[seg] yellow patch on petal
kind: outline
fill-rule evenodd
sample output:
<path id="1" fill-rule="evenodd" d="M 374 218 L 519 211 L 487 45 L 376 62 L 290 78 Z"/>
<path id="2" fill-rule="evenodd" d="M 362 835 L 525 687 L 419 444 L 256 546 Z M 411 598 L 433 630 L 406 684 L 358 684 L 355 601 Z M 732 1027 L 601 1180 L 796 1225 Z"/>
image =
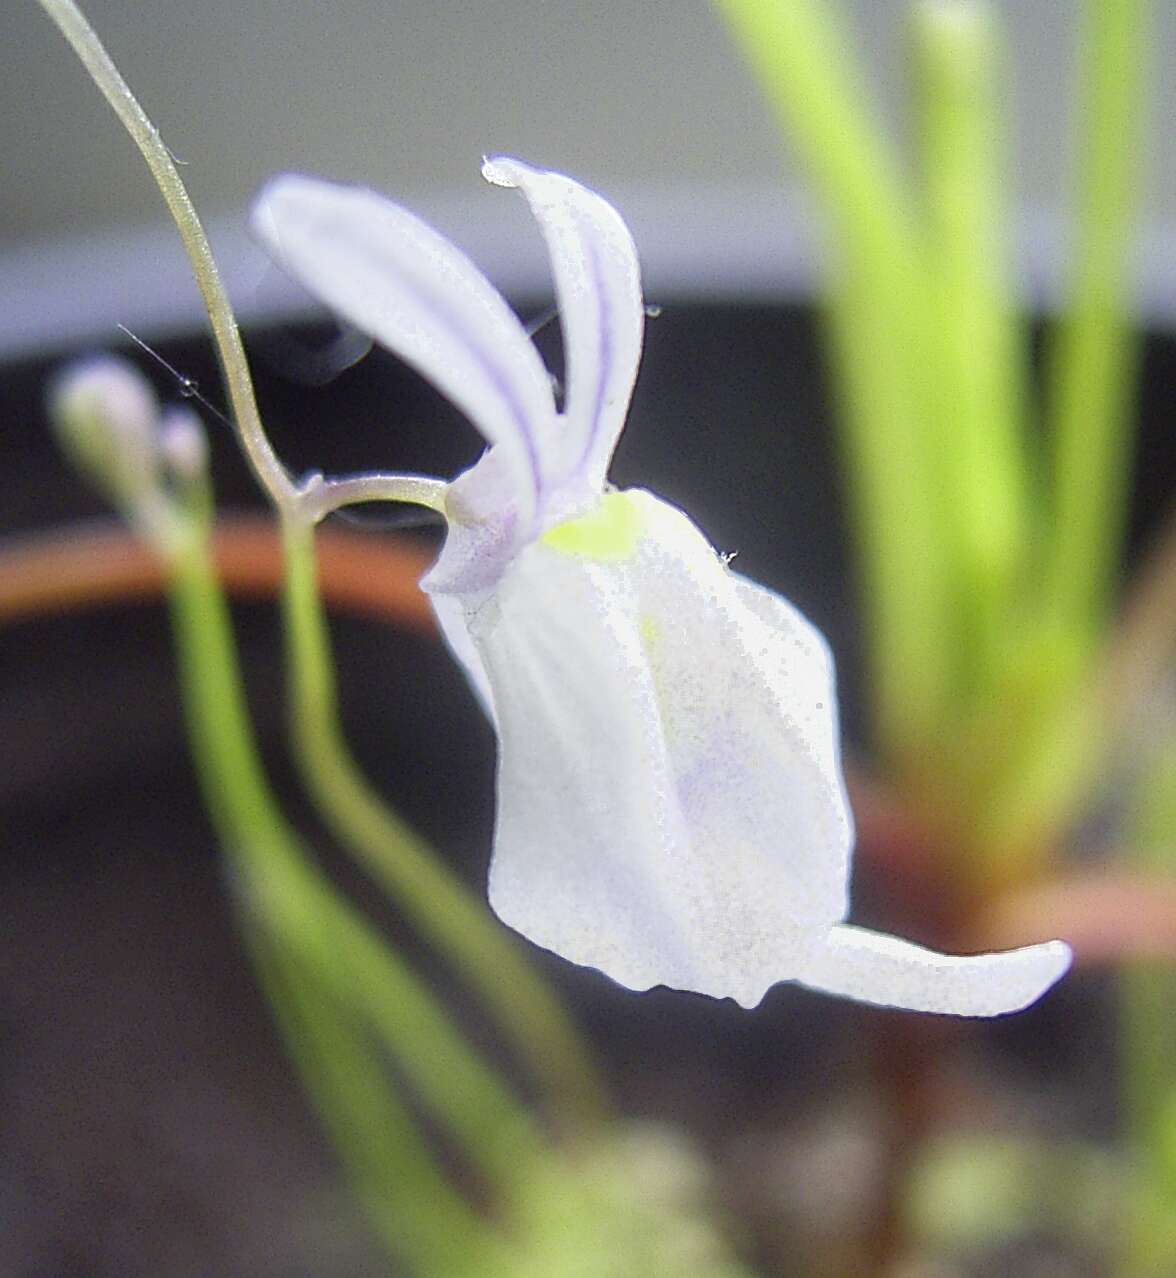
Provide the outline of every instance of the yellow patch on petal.
<path id="1" fill-rule="evenodd" d="M 626 492 L 611 492 L 604 495 L 596 508 L 587 514 L 552 527 L 542 537 L 542 543 L 562 553 L 605 562 L 623 561 L 633 556 L 643 525 L 640 513 Z"/>

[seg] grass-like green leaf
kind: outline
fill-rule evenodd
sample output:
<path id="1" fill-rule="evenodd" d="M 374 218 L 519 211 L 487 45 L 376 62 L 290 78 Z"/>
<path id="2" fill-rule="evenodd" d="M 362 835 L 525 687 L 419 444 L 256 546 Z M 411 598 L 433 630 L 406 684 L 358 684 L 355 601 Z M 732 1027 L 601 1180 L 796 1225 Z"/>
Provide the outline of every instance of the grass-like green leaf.
<path id="1" fill-rule="evenodd" d="M 950 611 L 951 543 L 941 535 L 944 469 L 953 472 L 929 430 L 931 405 L 936 401 L 932 347 L 933 315 L 922 256 L 920 228 L 900 164 L 859 91 L 864 79 L 830 7 L 815 0 L 717 0 L 819 197 L 829 241 L 827 311 L 852 512 L 866 606 L 877 746 L 893 764 L 918 753 L 943 718 L 951 690 L 952 630 Z"/>

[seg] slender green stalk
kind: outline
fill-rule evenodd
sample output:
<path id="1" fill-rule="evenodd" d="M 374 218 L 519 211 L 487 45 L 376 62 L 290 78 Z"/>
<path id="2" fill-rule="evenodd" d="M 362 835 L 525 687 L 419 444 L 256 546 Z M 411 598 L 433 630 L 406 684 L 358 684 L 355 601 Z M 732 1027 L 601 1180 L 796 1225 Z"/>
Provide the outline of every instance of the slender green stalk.
<path id="1" fill-rule="evenodd" d="M 303 523 L 314 525 L 329 513 L 347 505 L 381 501 L 402 502 L 423 506 L 443 514 L 445 509 L 445 496 L 448 485 L 445 481 L 422 476 L 373 472 L 332 479 L 314 476 L 300 489 L 295 502 L 278 502 L 279 507 Z"/>
<path id="2" fill-rule="evenodd" d="M 483 905 L 370 790 L 348 751 L 340 726 L 328 631 L 315 578 L 313 529 L 293 520 L 285 525 L 285 629 L 296 749 L 304 781 L 336 835 L 354 849 L 370 873 L 481 995 L 567 1120 L 581 1124 L 601 1118 L 605 1107 L 602 1090 L 572 1023 L 521 953 L 514 939 L 489 919 Z"/>
<path id="3" fill-rule="evenodd" d="M 921 147 L 928 219 L 928 287 L 932 290 L 939 356 L 937 417 L 953 438 L 945 457 L 955 468 L 949 479 L 951 500 L 943 507 L 954 550 L 959 692 L 964 697 L 991 678 L 998 654 L 1006 645 L 1015 588 L 1020 584 L 1026 553 L 1025 375 L 1022 332 L 1014 317 L 1007 267 L 1005 176 L 1001 159 L 1004 142 L 996 68 L 997 34 L 994 10 L 976 0 L 923 0 L 913 11 L 920 94 Z"/>
<path id="4" fill-rule="evenodd" d="M 984 705 L 960 742 L 959 757 L 974 756 L 973 789 L 958 796 L 963 824 L 958 842 L 971 853 L 967 868 L 980 895 L 989 896 L 1023 883 L 1043 871 L 1101 780 L 1099 760 L 1107 744 L 1107 706 L 1102 688 L 1091 678 L 1085 652 L 1068 636 L 1033 635 L 1021 654 L 1015 654 L 1004 681 Z"/>
<path id="5" fill-rule="evenodd" d="M 924 277 L 919 230 L 894 155 L 872 124 L 857 88 L 864 78 L 851 59 L 831 11 L 815 0 L 716 0 L 818 191 L 830 222 L 834 281 L 828 295 L 828 316 L 842 403 L 843 440 L 868 614 L 876 735 L 881 752 L 900 763 L 918 755 L 944 716 L 951 689 L 950 548 L 938 528 L 942 483 L 937 473 L 951 439 L 934 436 L 927 356 L 932 322 Z"/>
<path id="6" fill-rule="evenodd" d="M 203 533 L 172 557 L 172 598 L 182 686 L 205 796 L 239 877 L 245 904 L 280 944 L 289 945 L 315 965 L 336 999 L 366 1020 L 424 1100 L 462 1139 L 469 1155 L 492 1171 L 502 1171 L 502 1160 L 518 1153 L 512 1142 L 536 1141 L 525 1112 L 458 1034 L 422 983 L 313 865 L 270 794 L 250 732 L 233 648 L 227 608 L 215 575 L 210 543 Z"/>
<path id="7" fill-rule="evenodd" d="M 337 1141 L 343 1161 L 385 1242 L 424 1273 L 439 1272 L 473 1246 L 480 1231 L 468 1207 L 448 1185 L 387 1081 L 381 1083 L 371 1050 L 359 1036 L 352 1035 L 304 980 L 295 978 L 280 958 L 294 949 L 269 938 L 265 912 L 256 902 L 244 930 L 298 1070 Z M 172 607 L 191 744 L 208 810 L 247 894 L 277 901 L 298 888 L 282 820 L 275 816 L 250 737 L 223 606 L 203 570 L 197 544 L 176 563 Z M 408 1232 L 401 1232 L 402 1205 L 419 1200 L 430 1203 L 429 1213 Z M 397 1176 L 396 1194 L 387 1194 L 389 1171 Z M 377 1142 L 388 1141 L 381 1155 Z"/>
<path id="8" fill-rule="evenodd" d="M 73 0 L 39 0 L 43 8 L 63 32 L 142 152 L 173 216 L 206 305 L 242 443 L 257 476 L 280 512 L 285 542 L 302 556 L 290 569 L 286 612 L 290 623 L 291 683 L 297 700 L 294 717 L 308 781 L 340 835 L 354 842 L 365 863 L 426 931 L 449 950 L 473 985 L 480 989 L 537 1072 L 552 1071 L 551 1084 L 570 1114 L 584 1120 L 603 1111 L 603 1097 L 569 1020 L 545 986 L 481 908 L 364 784 L 346 749 L 338 724 L 325 627 L 315 581 L 311 528 L 329 511 L 349 502 L 396 499 L 442 509 L 444 484 L 423 477 L 375 474 L 328 481 L 317 475 L 300 487 L 294 484 L 273 452 L 259 419 L 246 358 L 232 311 L 203 229 L 166 147 Z"/>
<path id="9" fill-rule="evenodd" d="M 356 1192 L 389 1255 L 405 1260 L 414 1273 L 441 1277 L 464 1272 L 475 1258 L 496 1244 L 436 1165 L 407 1109 L 388 1082 L 386 1066 L 364 1030 L 344 1014 L 333 997 L 321 989 L 315 969 L 284 948 L 266 942 L 259 927 L 247 927 L 254 964 L 296 1067 L 337 1149 L 341 1152 Z"/>
<path id="10" fill-rule="evenodd" d="M 1130 249 L 1140 194 L 1142 136 L 1146 113 L 1147 68 L 1153 0 L 1085 0 L 1080 75 L 1082 117 L 1074 146 L 1077 163 L 1077 222 L 1069 305 L 1049 347 L 1047 367 L 1048 412 L 1052 447 L 1053 520 L 1044 565 L 1044 613 L 1056 628 L 1076 627 L 1087 635 L 1105 619 L 1120 551 L 1128 488 L 1132 375 L 1139 350 L 1130 325 Z"/>
<path id="11" fill-rule="evenodd" d="M 171 602 L 192 751 L 210 811 L 237 878 L 247 935 L 296 1062 L 386 1243 L 424 1273 L 455 1275 L 470 1257 L 493 1255 L 501 1243 L 443 1176 L 391 1083 L 383 1058 L 394 1058 L 423 1101 L 458 1134 L 465 1152 L 500 1183 L 514 1174 L 519 1162 L 545 1158 L 527 1116 L 463 1042 L 417 980 L 311 864 L 268 789 L 248 724 L 227 611 L 203 525 L 190 539 L 173 541 Z"/>
<path id="12" fill-rule="evenodd" d="M 302 488 L 291 479 L 272 447 L 262 425 L 247 360 L 233 310 L 205 232 L 168 148 L 74 0 L 38 0 L 42 8 L 63 34 L 141 152 L 174 221 L 207 312 L 239 438 L 257 478 L 276 506 L 285 513 L 299 511 L 311 521 L 345 504 L 373 500 L 410 501 L 440 510 L 444 486 L 438 481 L 415 476 L 359 475 L 343 480 L 326 480 L 316 475 Z"/>
<path id="13" fill-rule="evenodd" d="M 1005 723 L 988 734 L 1002 759 L 973 826 L 990 874 L 998 878 L 1025 873 L 1073 818 L 1105 745 L 1105 716 L 1093 688 L 1099 635 L 1106 623 L 1122 541 L 1130 471 L 1131 395 L 1138 343 L 1130 329 L 1129 262 L 1133 225 L 1139 199 L 1140 153 L 1145 112 L 1147 51 L 1153 0 L 1086 0 L 1077 96 L 1082 113 L 1075 142 L 1078 188 L 1070 300 L 1047 349 L 1045 385 L 1050 454 L 1048 517 L 1036 590 L 991 714 Z"/>
<path id="14" fill-rule="evenodd" d="M 270 445 L 261 424 L 248 367 L 236 320 L 203 227 L 167 148 L 97 36 L 73 0 L 38 0 L 42 8 L 66 38 L 140 151 L 166 203 L 179 232 L 209 318 L 237 428 L 252 465 L 270 493 L 292 494 L 297 490 Z"/>
<path id="15" fill-rule="evenodd" d="M 1132 963 L 1121 978 L 1122 1006 L 1121 1062 L 1128 1143 L 1134 1156 L 1137 1173 L 1127 1226 L 1123 1272 L 1127 1278 L 1160 1278 L 1176 1269 L 1176 1233 L 1171 1226 L 1176 1217 L 1176 973 L 1170 963 L 1154 960 Z M 1128 821 L 1128 843 L 1139 869 L 1152 874 L 1176 875 L 1176 735 L 1172 733 L 1149 768 L 1137 792 Z"/>

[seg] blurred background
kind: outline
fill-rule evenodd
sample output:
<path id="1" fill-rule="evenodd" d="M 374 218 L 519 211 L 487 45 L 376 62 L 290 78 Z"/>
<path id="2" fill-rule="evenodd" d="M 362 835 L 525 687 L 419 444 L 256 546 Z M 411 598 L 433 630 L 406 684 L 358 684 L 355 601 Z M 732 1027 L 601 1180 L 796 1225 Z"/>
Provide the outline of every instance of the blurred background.
<path id="1" fill-rule="evenodd" d="M 705 3 L 489 3 L 471 8 L 396 0 L 343 0 L 330 4 L 208 0 L 198 5 L 94 0 L 87 13 L 179 160 L 245 319 L 285 305 L 242 233 L 242 213 L 266 176 L 288 168 L 361 183 L 395 194 L 461 240 L 497 282 L 518 292 L 540 292 L 547 287 L 538 237 L 476 179 L 481 155 L 499 151 L 574 173 L 621 205 L 636 235 L 651 294 L 794 296 L 813 280 L 812 212 L 759 92 L 717 15 Z M 174 331 L 200 321 L 196 295 L 156 194 L 119 127 L 35 4 L 15 0 L 0 18 L 3 201 L 0 207 L 0 354 L 35 350 L 41 343 L 104 339 L 115 322 Z M 1052 294 L 1064 245 L 1067 147 L 1077 5 L 1044 0 L 1010 0 L 997 6 L 1007 31 L 1007 109 L 1026 298 L 1036 306 Z M 1171 318 L 1176 300 L 1176 139 L 1161 123 L 1176 118 L 1176 82 L 1157 75 L 1142 242 L 1141 299 L 1149 314 Z M 904 0 L 844 0 L 844 10 L 882 117 L 900 131 L 909 114 L 909 21 Z M 1158 5 L 1156 66 L 1170 65 L 1176 49 L 1176 9 Z"/>

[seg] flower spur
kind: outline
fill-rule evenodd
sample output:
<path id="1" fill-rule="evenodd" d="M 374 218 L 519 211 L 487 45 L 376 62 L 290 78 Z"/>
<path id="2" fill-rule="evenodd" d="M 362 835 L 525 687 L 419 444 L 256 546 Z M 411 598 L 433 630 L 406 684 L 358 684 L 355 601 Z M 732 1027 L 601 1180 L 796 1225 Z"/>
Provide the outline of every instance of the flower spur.
<path id="1" fill-rule="evenodd" d="M 271 181 L 257 202 L 252 224 L 277 260 L 323 302 L 418 370 L 472 420 L 489 445 L 479 461 L 445 488 L 446 542 L 423 583 L 447 640 L 496 727 L 499 745 L 496 824 L 488 897 L 499 918 L 540 945 L 636 990 L 662 984 L 756 1006 L 769 988 L 784 979 L 880 1005 L 982 1017 L 1018 1010 L 1037 999 L 1070 965 L 1070 948 L 1058 940 L 993 955 L 949 956 L 846 923 L 853 829 L 841 774 L 833 662 L 821 634 L 785 599 L 735 573 L 683 513 L 644 490 L 615 491 L 605 477 L 625 419 L 641 353 L 644 313 L 636 250 L 627 228 L 608 202 L 566 177 L 500 157 L 483 164 L 489 182 L 521 190 L 539 224 L 550 254 L 564 340 L 567 390 L 561 411 L 538 353 L 508 304 L 464 254 L 411 213 L 369 191 L 286 174 Z"/>

